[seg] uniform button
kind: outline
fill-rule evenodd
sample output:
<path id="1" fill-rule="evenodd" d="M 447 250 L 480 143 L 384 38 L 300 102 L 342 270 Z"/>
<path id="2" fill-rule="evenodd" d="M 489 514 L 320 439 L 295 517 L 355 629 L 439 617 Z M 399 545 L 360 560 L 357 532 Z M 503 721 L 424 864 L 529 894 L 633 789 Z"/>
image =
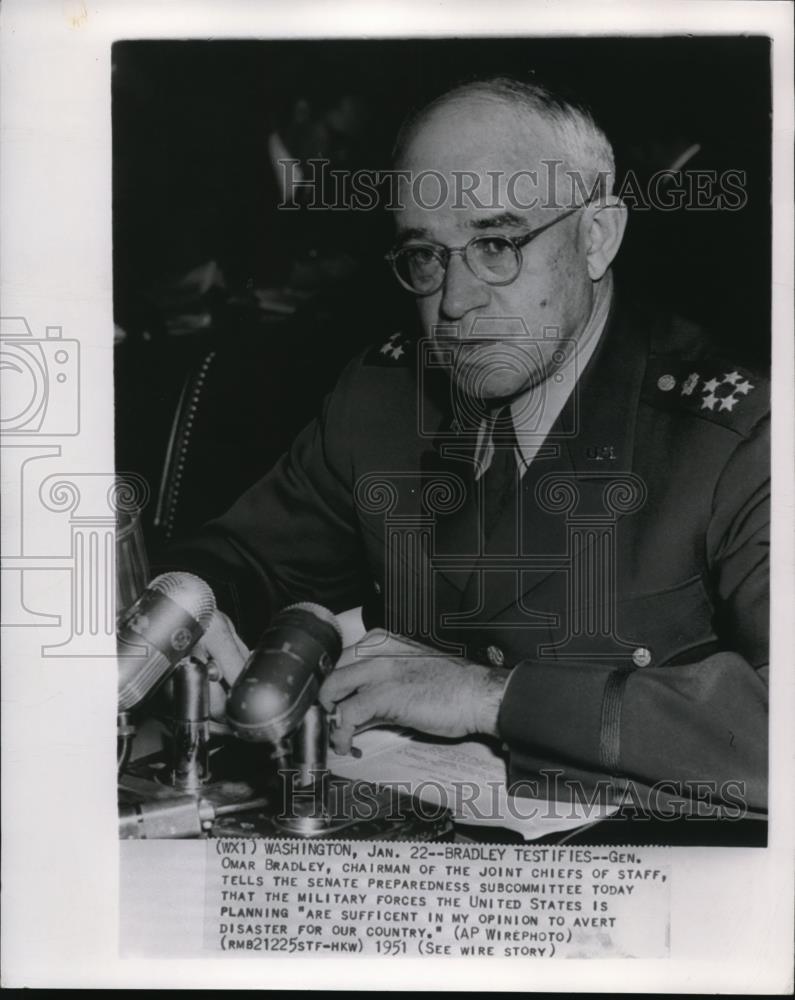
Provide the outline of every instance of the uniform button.
<path id="1" fill-rule="evenodd" d="M 505 661 L 505 657 L 503 651 L 497 645 L 490 645 L 486 652 L 489 663 L 493 666 L 499 667 L 503 665 Z"/>
<path id="2" fill-rule="evenodd" d="M 382 589 L 380 583 L 376 580 L 373 584 L 374 591 L 377 595 L 381 595 Z"/>
<path id="3" fill-rule="evenodd" d="M 652 659 L 651 651 L 645 647 L 639 647 L 634 650 L 632 657 L 633 663 L 638 667 L 646 667 L 651 663 Z"/>
<path id="4" fill-rule="evenodd" d="M 659 389 L 665 392 L 671 391 L 676 386 L 676 380 L 671 374 L 665 374 L 660 377 L 657 382 L 657 385 Z"/>

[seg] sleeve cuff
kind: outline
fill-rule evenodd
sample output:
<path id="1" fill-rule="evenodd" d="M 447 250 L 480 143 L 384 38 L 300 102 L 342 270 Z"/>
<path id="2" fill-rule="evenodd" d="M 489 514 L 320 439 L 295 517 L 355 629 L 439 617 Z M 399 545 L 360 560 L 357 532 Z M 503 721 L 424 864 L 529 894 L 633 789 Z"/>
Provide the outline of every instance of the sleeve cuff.
<path id="1" fill-rule="evenodd" d="M 620 766 L 620 716 L 627 671 L 612 664 L 522 661 L 513 670 L 505 688 L 497 723 L 500 737 L 511 750 L 546 759 L 560 760 L 598 771 L 617 772 Z"/>

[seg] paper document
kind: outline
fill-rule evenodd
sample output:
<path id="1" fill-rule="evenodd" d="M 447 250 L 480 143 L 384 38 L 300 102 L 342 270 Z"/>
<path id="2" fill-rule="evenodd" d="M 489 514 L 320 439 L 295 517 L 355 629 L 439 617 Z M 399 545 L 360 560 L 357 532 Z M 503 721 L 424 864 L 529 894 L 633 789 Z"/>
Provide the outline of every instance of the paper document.
<path id="1" fill-rule="evenodd" d="M 337 755 L 330 748 L 328 763 L 331 772 L 345 778 L 387 785 L 400 783 L 401 790 L 410 791 L 424 801 L 449 808 L 456 820 L 467 824 L 504 827 L 516 831 L 528 840 L 575 828 L 611 815 L 616 808 L 585 803 L 563 803 L 506 794 L 507 771 L 505 758 L 485 740 L 441 741 L 398 729 L 383 727 L 365 731 L 356 736 L 355 744 L 362 752 L 361 758 Z"/>

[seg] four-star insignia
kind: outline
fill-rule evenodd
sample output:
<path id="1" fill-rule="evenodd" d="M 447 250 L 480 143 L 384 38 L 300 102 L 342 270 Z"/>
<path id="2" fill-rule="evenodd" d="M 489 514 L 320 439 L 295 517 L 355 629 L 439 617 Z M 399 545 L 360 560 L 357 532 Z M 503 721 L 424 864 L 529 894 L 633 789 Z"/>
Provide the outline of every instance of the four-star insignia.
<path id="1" fill-rule="evenodd" d="M 718 412 L 727 410 L 731 412 L 742 396 L 746 395 L 755 387 L 736 370 L 725 374 L 719 379 L 714 377 L 704 384 L 701 405 L 702 409 L 714 410 L 717 405 Z"/>
<path id="2" fill-rule="evenodd" d="M 719 377 L 714 377 L 703 381 L 700 408 L 716 412 L 727 411 L 731 412 L 741 399 L 754 389 L 754 385 L 741 375 L 738 371 L 734 370 Z M 691 372 L 681 382 L 680 396 L 688 397 L 693 395 L 702 377 L 698 372 Z M 666 373 L 658 378 L 656 384 L 658 389 L 667 393 L 678 384 L 674 376 Z"/>
<path id="3" fill-rule="evenodd" d="M 764 375 L 716 358 L 705 358 L 699 362 L 660 358 L 647 368 L 645 392 L 651 404 L 668 409 L 681 409 L 738 430 L 753 426 L 759 416 L 766 412 L 766 394 L 767 382 Z"/>

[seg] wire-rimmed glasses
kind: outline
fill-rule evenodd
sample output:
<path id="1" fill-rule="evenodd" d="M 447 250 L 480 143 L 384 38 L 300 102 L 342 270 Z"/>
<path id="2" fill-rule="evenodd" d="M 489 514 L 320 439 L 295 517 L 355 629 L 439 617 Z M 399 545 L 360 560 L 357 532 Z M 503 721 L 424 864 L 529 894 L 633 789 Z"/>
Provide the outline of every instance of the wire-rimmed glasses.
<path id="1" fill-rule="evenodd" d="M 522 267 L 522 248 L 545 231 L 571 215 L 584 206 L 578 206 L 564 212 L 551 221 L 518 237 L 499 234 L 477 235 L 462 247 L 448 247 L 438 244 L 412 242 L 391 251 L 385 255 L 401 285 L 417 296 L 426 296 L 436 293 L 443 285 L 450 257 L 458 252 L 462 255 L 470 271 L 478 278 L 491 285 L 508 285 L 516 279 Z"/>

